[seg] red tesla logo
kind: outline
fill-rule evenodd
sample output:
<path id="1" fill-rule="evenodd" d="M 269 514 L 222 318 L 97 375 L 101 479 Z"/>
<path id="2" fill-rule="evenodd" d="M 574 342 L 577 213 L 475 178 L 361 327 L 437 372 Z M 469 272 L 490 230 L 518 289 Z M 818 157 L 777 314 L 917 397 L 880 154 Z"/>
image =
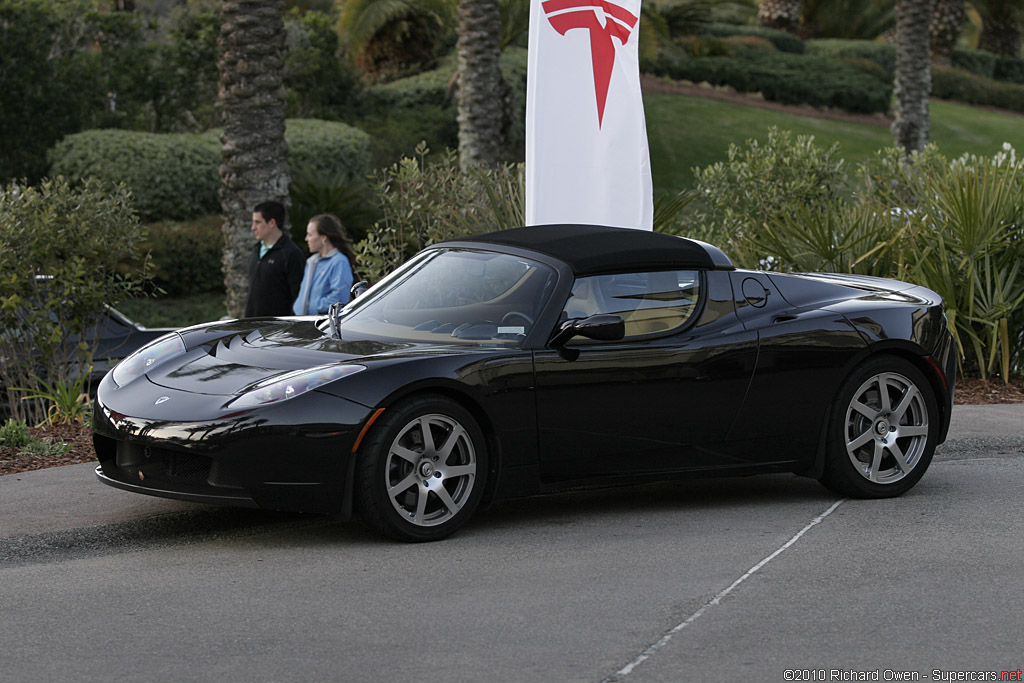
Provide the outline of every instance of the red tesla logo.
<path id="1" fill-rule="evenodd" d="M 615 48 L 611 38 L 616 37 L 624 46 L 638 20 L 636 16 L 621 7 L 602 0 L 547 0 L 541 3 L 550 25 L 561 35 L 572 29 L 579 28 L 589 29 L 595 90 L 600 128 L 602 120 L 615 58 Z"/>

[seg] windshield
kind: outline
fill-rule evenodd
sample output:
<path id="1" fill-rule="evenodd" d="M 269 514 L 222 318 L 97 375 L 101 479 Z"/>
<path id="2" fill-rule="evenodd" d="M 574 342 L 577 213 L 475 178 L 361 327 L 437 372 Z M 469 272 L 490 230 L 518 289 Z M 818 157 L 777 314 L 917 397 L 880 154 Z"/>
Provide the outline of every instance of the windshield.
<path id="1" fill-rule="evenodd" d="M 530 331 L 549 296 L 556 279 L 556 271 L 547 265 L 519 256 L 463 249 L 440 249 L 427 254 L 402 272 L 400 279 L 365 304 L 357 305 L 340 320 L 343 339 L 405 340 L 445 344 L 477 344 L 519 346 Z"/>

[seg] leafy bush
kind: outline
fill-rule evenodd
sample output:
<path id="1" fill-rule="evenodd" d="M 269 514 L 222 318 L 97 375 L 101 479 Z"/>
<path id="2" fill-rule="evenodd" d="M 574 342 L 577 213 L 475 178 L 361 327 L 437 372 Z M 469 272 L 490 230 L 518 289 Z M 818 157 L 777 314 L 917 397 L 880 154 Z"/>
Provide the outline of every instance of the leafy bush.
<path id="1" fill-rule="evenodd" d="M 944 296 L 948 323 L 955 334 L 968 371 L 985 378 L 990 374 L 1000 374 L 1006 380 L 1012 367 L 1020 368 L 1024 355 L 1020 342 L 1020 325 L 1024 304 L 1024 162 L 1007 142 L 1001 152 L 989 157 L 967 155 L 949 162 L 933 146 L 927 150 L 926 170 L 917 169 L 918 164 L 904 165 L 896 151 L 888 151 L 876 165 L 886 177 L 900 177 L 900 182 L 893 187 L 901 193 L 887 193 L 885 185 L 877 190 L 878 203 L 899 207 L 904 230 L 898 243 L 901 267 L 895 275 L 923 284 Z"/>
<path id="2" fill-rule="evenodd" d="M 289 150 L 289 162 L 291 166 L 329 177 L 339 177 L 349 181 L 363 178 L 370 172 L 370 137 L 359 129 L 340 122 L 305 119 L 287 119 L 286 124 L 286 140 Z"/>
<path id="3" fill-rule="evenodd" d="M 823 150 L 815 144 L 813 136 L 793 136 L 790 132 L 771 127 L 765 144 L 752 139 L 746 141 L 745 146 L 730 145 L 727 161 L 694 171 L 701 201 L 694 205 L 697 222 L 703 225 L 704 233 L 718 235 L 726 239 L 726 248 L 737 262 L 748 267 L 757 267 L 765 255 L 752 246 L 752 241 L 760 235 L 765 226 L 795 216 L 801 208 L 815 212 L 824 210 L 838 202 L 845 191 L 846 177 L 843 160 L 838 156 L 838 144 Z"/>
<path id="4" fill-rule="evenodd" d="M 48 437 L 43 439 L 36 439 L 28 443 L 22 450 L 22 452 L 32 456 L 44 458 L 49 458 L 62 456 L 71 449 L 70 445 L 57 439 Z"/>
<path id="5" fill-rule="evenodd" d="M 65 176 L 74 183 L 93 177 L 107 182 L 124 182 L 134 195 L 136 209 L 144 221 L 184 220 L 219 212 L 220 129 L 213 129 L 201 134 L 162 134 L 108 129 L 87 131 L 67 136 L 50 153 L 52 174 Z M 364 177 L 370 169 L 370 139 L 365 133 L 343 123 L 304 119 L 290 119 L 285 123 L 290 163 L 330 177 L 340 176 L 349 180 Z"/>
<path id="6" fill-rule="evenodd" d="M 357 242 L 365 238 L 379 216 L 373 189 L 364 179 L 352 181 L 340 176 L 327 176 L 311 172 L 306 168 L 293 169 L 289 192 L 291 203 L 289 210 L 292 237 L 299 245 L 304 241 L 308 220 L 317 215 L 327 213 L 338 217 L 350 238 Z"/>
<path id="7" fill-rule="evenodd" d="M 89 373 L 81 372 L 77 377 L 65 381 L 57 380 L 50 382 L 36 376 L 32 377 L 38 389 L 30 390 L 18 388 L 17 390 L 23 392 L 22 401 L 40 401 L 39 412 L 46 414 L 42 424 L 53 425 L 86 424 L 92 418 L 92 406 L 86 384 Z"/>
<path id="8" fill-rule="evenodd" d="M 291 118 L 347 119 L 351 115 L 350 104 L 359 89 L 358 77 L 349 62 L 339 56 L 339 37 L 334 25 L 334 19 L 328 14 L 314 10 L 302 11 L 293 6 L 285 20 L 287 55 L 283 77 L 288 93 L 287 115 Z"/>
<path id="9" fill-rule="evenodd" d="M 165 221 L 147 224 L 148 239 L 141 246 L 151 254 L 152 264 L 153 285 L 161 290 L 161 296 L 180 297 L 215 291 L 223 291 L 222 255 L 223 251 L 222 221 L 219 215 L 211 215 L 189 221 Z"/>
<path id="10" fill-rule="evenodd" d="M 895 70 L 896 56 L 896 48 L 893 44 L 870 40 L 815 39 L 807 41 L 807 51 L 810 55 L 840 59 L 870 60 L 882 67 L 890 80 Z"/>
<path id="11" fill-rule="evenodd" d="M 1024 85 L 997 81 L 955 68 L 932 66 L 932 97 L 954 100 L 970 104 L 991 106 L 1024 113 Z"/>
<path id="12" fill-rule="evenodd" d="M 370 281 L 377 281 L 424 247 L 442 240 L 522 225 L 525 197 L 521 167 L 512 165 L 464 174 L 460 172 L 456 152 L 449 150 L 429 164 L 425 161 L 430 151 L 422 144 L 416 148 L 416 157 L 407 157 L 377 175 L 382 217 L 367 238 L 356 245 L 359 269 Z"/>
<path id="13" fill-rule="evenodd" d="M 1024 163 L 1009 144 L 993 157 L 966 156 L 950 162 L 931 144 L 907 162 L 901 149 L 888 147 L 856 170 L 859 189 L 854 195 L 844 191 L 849 179 L 834 146 L 827 150 L 816 149 L 811 138 L 772 130 L 767 145 L 748 140 L 746 148 L 731 147 L 728 161 L 697 171 L 700 199 L 687 207 L 690 219 L 687 235 L 720 243 L 738 264 L 749 267 L 769 266 L 784 270 L 851 272 L 899 278 L 929 287 L 944 297 L 948 323 L 958 342 L 964 372 L 984 377 L 995 373 L 1005 378 L 1024 367 Z M 669 231 L 681 232 L 678 224 Z"/>
<path id="14" fill-rule="evenodd" d="M 134 195 L 136 209 L 144 220 L 186 219 L 195 216 L 219 212 L 218 190 L 220 185 L 219 172 L 220 155 L 219 144 L 214 139 L 190 134 L 160 134 L 110 129 L 85 131 L 65 137 L 51 152 L 51 174 L 64 176 L 75 183 L 92 177 L 107 183 L 124 182 Z"/>
<path id="15" fill-rule="evenodd" d="M 970 50 L 954 49 L 952 53 L 950 62 L 951 66 L 978 75 L 988 78 L 993 78 L 995 74 L 995 69 L 997 57 L 995 54 L 985 51 L 979 50 Z"/>
<path id="16" fill-rule="evenodd" d="M 148 261 L 137 261 L 144 233 L 125 186 L 110 187 L 91 179 L 76 189 L 60 177 L 33 187 L 11 183 L 0 192 L 0 386 L 4 386 L 14 417 L 39 420 L 46 417 L 32 406 L 18 402 L 14 386 L 38 393 L 46 389 L 37 382 L 40 375 L 48 382 L 70 382 L 91 366 L 92 349 L 83 338 L 96 322 L 103 305 L 139 293 L 148 275 Z M 125 271 L 124 263 L 137 264 Z"/>
<path id="17" fill-rule="evenodd" d="M 765 39 L 772 43 L 778 51 L 796 54 L 802 54 L 806 50 L 804 41 L 788 32 L 756 26 L 751 26 L 717 23 L 710 23 L 700 26 L 700 34 L 718 37 L 743 36 L 752 36 Z"/>
<path id="18" fill-rule="evenodd" d="M 423 141 L 436 148 L 458 148 L 457 104 L 455 98 L 456 62 L 453 55 L 442 59 L 437 69 L 369 88 L 365 94 L 365 113 L 359 120 L 359 126 L 370 133 L 373 139 L 374 167 L 389 166 Z M 503 50 L 500 61 L 503 76 L 510 89 L 508 107 L 510 159 L 523 159 L 525 147 L 525 117 L 527 53 L 523 48 L 510 47 Z"/>
<path id="19" fill-rule="evenodd" d="M 996 80 L 1024 84 L 1024 59 L 1002 56 L 998 56 L 994 72 L 994 77 Z"/>
<path id="20" fill-rule="evenodd" d="M 8 418 L 0 428 L 0 445 L 3 445 L 18 448 L 26 446 L 32 439 L 25 420 L 16 420 L 12 418 Z"/>
<path id="21" fill-rule="evenodd" d="M 850 65 L 829 58 L 812 58 L 782 53 L 738 49 L 729 57 L 708 57 L 681 61 L 674 65 L 669 74 L 672 78 L 730 86 L 741 92 L 761 92 L 766 99 L 786 103 L 838 108 L 857 113 L 888 112 L 891 98 L 892 83 L 879 80 Z"/>

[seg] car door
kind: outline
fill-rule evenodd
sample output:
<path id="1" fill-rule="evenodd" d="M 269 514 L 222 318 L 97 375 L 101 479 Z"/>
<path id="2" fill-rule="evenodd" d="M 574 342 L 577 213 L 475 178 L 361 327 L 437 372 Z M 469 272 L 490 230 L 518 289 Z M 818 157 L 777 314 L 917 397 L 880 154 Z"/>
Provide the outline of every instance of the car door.
<path id="1" fill-rule="evenodd" d="M 578 338 L 567 343 L 565 351 L 546 349 L 535 353 L 540 472 L 544 482 L 708 468 L 736 463 L 722 460 L 714 445 L 725 437 L 743 401 L 758 353 L 755 333 L 746 331 L 736 316 L 727 273 L 691 270 L 578 277 L 563 310 L 565 318 L 579 318 L 603 312 L 622 315 L 627 333 L 619 342 L 595 342 Z"/>

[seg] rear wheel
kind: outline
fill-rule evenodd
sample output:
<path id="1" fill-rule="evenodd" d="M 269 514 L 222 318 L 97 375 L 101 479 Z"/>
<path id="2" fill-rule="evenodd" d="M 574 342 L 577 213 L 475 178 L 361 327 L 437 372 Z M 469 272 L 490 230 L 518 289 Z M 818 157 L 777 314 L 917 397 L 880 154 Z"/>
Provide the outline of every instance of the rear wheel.
<path id="1" fill-rule="evenodd" d="M 832 407 L 824 472 L 821 482 L 828 488 L 840 494 L 863 498 L 877 498 L 901 495 L 915 485 L 924 474 L 933 457 L 939 424 L 938 407 L 934 393 L 922 373 L 906 360 L 893 356 L 884 356 L 869 360 L 849 376 L 841 387 Z"/>
<path id="2" fill-rule="evenodd" d="M 487 453 L 482 432 L 470 413 L 457 403 L 441 396 L 421 396 L 402 402 L 387 410 L 368 435 L 360 449 L 357 467 L 357 506 L 364 520 L 379 531 L 393 538 L 406 541 L 432 541 L 446 537 L 465 524 L 480 502 L 487 473 Z"/>

